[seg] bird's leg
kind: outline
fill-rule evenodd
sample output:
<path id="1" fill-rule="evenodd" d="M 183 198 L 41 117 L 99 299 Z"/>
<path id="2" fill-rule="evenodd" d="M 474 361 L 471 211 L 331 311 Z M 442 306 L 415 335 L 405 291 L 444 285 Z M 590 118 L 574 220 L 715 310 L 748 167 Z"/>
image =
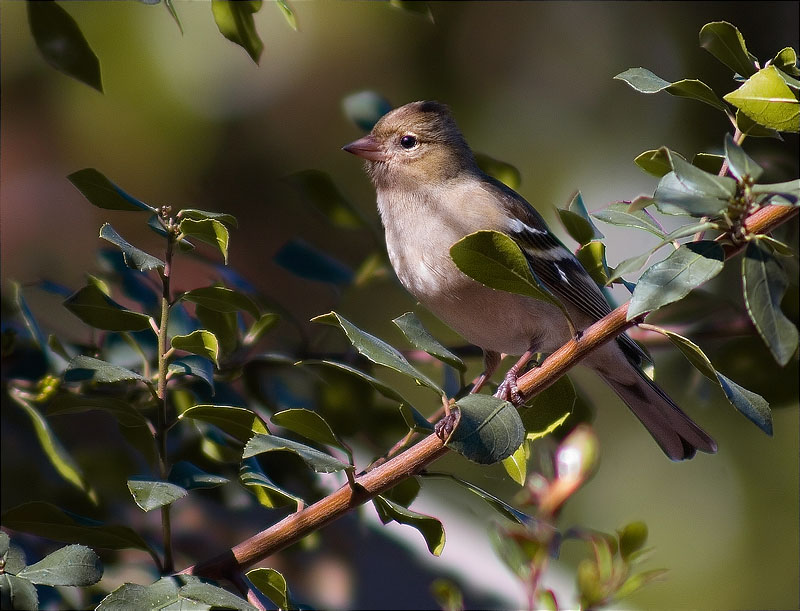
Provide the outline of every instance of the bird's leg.
<path id="1" fill-rule="evenodd" d="M 507 372 L 504 379 L 494 396 L 510 402 L 517 407 L 524 403 L 524 398 L 519 391 L 517 384 L 517 380 L 521 372 L 535 353 L 533 350 L 527 350 L 520 358 Z"/>
<path id="2" fill-rule="evenodd" d="M 452 409 L 453 400 L 443 396 L 442 398 L 444 410 L 444 417 L 435 423 L 434 428 L 435 433 L 445 444 L 457 425 L 460 418 L 460 413 L 458 409 Z"/>
<path id="3" fill-rule="evenodd" d="M 490 378 L 497 368 L 501 360 L 501 355 L 496 352 L 484 350 L 484 371 L 473 381 L 470 393 L 471 394 L 479 392 L 482 387 Z"/>

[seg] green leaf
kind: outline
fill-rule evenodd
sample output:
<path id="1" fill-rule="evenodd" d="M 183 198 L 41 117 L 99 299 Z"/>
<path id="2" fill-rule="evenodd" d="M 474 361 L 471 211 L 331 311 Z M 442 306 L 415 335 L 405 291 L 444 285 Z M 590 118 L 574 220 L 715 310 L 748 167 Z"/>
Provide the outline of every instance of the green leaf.
<path id="1" fill-rule="evenodd" d="M 268 430 L 263 420 L 254 412 L 246 408 L 242 407 L 215 405 L 198 405 L 185 410 L 178 419 L 188 418 L 205 422 L 212 424 L 242 442 L 246 442 L 256 433 L 267 433 Z"/>
<path id="2" fill-rule="evenodd" d="M 95 611 L 126 611 L 133 609 L 145 611 L 168 610 L 172 611 L 183 610 L 204 611 L 212 609 L 228 609 L 240 611 L 257 611 L 254 607 L 242 599 L 223 589 L 205 582 L 194 576 L 177 575 L 165 577 L 148 586 L 126 583 L 116 589 L 103 599 L 97 607 Z"/>
<path id="3" fill-rule="evenodd" d="M 600 286 L 605 286 L 608 281 L 609 272 L 605 256 L 606 248 L 604 243 L 599 241 L 592 241 L 580 247 L 576 253 L 577 258 L 595 282 Z"/>
<path id="4" fill-rule="evenodd" d="M 668 571 L 667 569 L 654 569 L 632 575 L 626 579 L 616 592 L 615 597 L 618 600 L 629 596 L 651 583 L 662 580 Z"/>
<path id="5" fill-rule="evenodd" d="M 279 314 L 269 312 L 261 315 L 251 326 L 244 337 L 243 342 L 245 346 L 250 346 L 258 342 L 262 336 L 275 326 L 280 319 Z"/>
<path id="6" fill-rule="evenodd" d="M 307 409 L 295 408 L 281 411 L 272 415 L 270 419 L 273 423 L 323 445 L 331 445 L 339 448 L 349 455 L 350 451 L 347 447 L 338 437 L 324 418 L 316 412 Z"/>
<path id="7" fill-rule="evenodd" d="M 270 568 L 257 568 L 247 572 L 246 575 L 250 582 L 274 604 L 279 609 L 288 609 L 292 608 L 288 586 L 283 575 L 274 569 Z"/>
<path id="8" fill-rule="evenodd" d="M 576 405 L 577 397 L 574 387 L 569 377 L 564 375 L 549 387 L 538 393 L 521 409 L 520 415 L 527 439 L 534 440 L 541 438 L 552 432 L 560 426 L 573 411 Z"/>
<path id="9" fill-rule="evenodd" d="M 82 394 L 77 394 L 64 392 L 57 395 L 50 400 L 47 405 L 47 416 L 56 416 L 95 410 L 102 410 L 111 414 L 121 425 L 126 427 L 143 425 L 147 422 L 146 418 L 130 403 L 121 399 L 109 396 L 99 396 L 95 397 Z"/>
<path id="10" fill-rule="evenodd" d="M 417 477 L 412 476 L 400 481 L 400 482 L 381 495 L 384 498 L 394 502 L 406 508 L 416 499 L 421 488 Z"/>
<path id="11" fill-rule="evenodd" d="M 79 355 L 71 360 L 64 375 L 65 381 L 80 381 L 91 380 L 98 383 L 115 383 L 125 381 L 137 381 L 148 382 L 145 378 L 137 373 L 122 367 L 97 359 L 83 355 Z"/>
<path id="12" fill-rule="evenodd" d="M 286 21 L 290 26 L 293 30 L 298 31 L 298 26 L 296 17 L 293 11 L 286 0 L 277 0 L 276 4 L 280 10 Z"/>
<path id="13" fill-rule="evenodd" d="M 175 501 L 185 496 L 188 492 L 186 489 L 166 481 L 157 481 L 132 479 L 127 481 L 128 488 L 135 502 L 143 511 L 147 512 L 160 507 L 172 504 Z"/>
<path id="14" fill-rule="evenodd" d="M 468 235 L 457 242 L 450 248 L 450 255 L 456 265 L 462 272 L 488 287 L 531 297 L 554 304 L 563 309 L 559 301 L 537 282 L 524 255 L 514 240 L 500 232 L 483 230 Z"/>
<path id="15" fill-rule="evenodd" d="M 241 292 L 220 286 L 211 286 L 189 290 L 180 295 L 178 300 L 185 300 L 218 312 L 229 313 L 240 311 L 245 311 L 257 319 L 259 318 L 259 308 L 251 298 Z"/>
<path id="16" fill-rule="evenodd" d="M 212 333 L 204 329 L 199 329 L 187 335 L 177 335 L 172 337 L 171 342 L 171 346 L 177 350 L 181 350 L 207 358 L 211 360 L 218 365 L 219 345 L 216 336 Z"/>
<path id="17" fill-rule="evenodd" d="M 49 503 L 37 502 L 30 502 L 14 507 L 2 515 L 2 524 L 9 528 L 66 543 L 80 543 L 94 548 L 113 549 L 125 549 L 132 548 L 154 553 L 141 536 L 129 527 L 118 525 L 107 525 L 65 511 Z"/>
<path id="18" fill-rule="evenodd" d="M 145 314 L 126 309 L 104 294 L 97 286 L 91 284 L 82 288 L 65 300 L 63 304 L 67 309 L 87 324 L 95 328 L 111 331 L 139 331 L 150 328 L 150 317 Z"/>
<path id="19" fill-rule="evenodd" d="M 530 516 L 518 510 L 501 499 L 482 489 L 449 473 L 439 473 L 426 471 L 420 475 L 427 477 L 436 477 L 449 479 L 455 482 L 459 485 L 482 499 L 500 514 L 506 518 L 519 524 L 523 524 L 530 521 Z"/>
<path id="20" fill-rule="evenodd" d="M 374 505 L 382 522 L 386 524 L 392 521 L 411 526 L 419 531 L 422 535 L 431 554 L 438 557 L 443 550 L 445 543 L 445 533 L 441 522 L 436 518 L 410 510 L 380 495 L 372 499 Z"/>
<path id="21" fill-rule="evenodd" d="M 742 274 L 745 301 L 748 313 L 758 332 L 777 362 L 782 366 L 786 365 L 798 349 L 798 329 L 785 315 L 781 309 L 781 303 L 788 287 L 787 275 L 779 261 L 772 253 L 770 248 L 757 241 L 749 241 L 742 262 Z"/>
<path id="22" fill-rule="evenodd" d="M 376 92 L 368 90 L 364 90 L 346 96 L 342 101 L 342 108 L 346 117 L 358 127 L 364 131 L 370 131 L 381 117 L 392 110 L 392 105 L 388 100 Z"/>
<path id="23" fill-rule="evenodd" d="M 414 0 L 389 0 L 389 5 L 393 7 L 424 18 L 428 20 L 429 22 L 434 23 L 434 18 L 429 3 L 426 1 Z"/>
<path id="24" fill-rule="evenodd" d="M 165 5 L 173 19 L 178 26 L 182 35 L 184 32 L 183 27 L 174 5 L 173 0 L 164 0 Z"/>
<path id="25" fill-rule="evenodd" d="M 268 508 L 275 508 L 294 504 L 295 510 L 302 504 L 306 504 L 302 498 L 291 493 L 280 487 L 269 479 L 260 467 L 256 459 L 252 458 L 243 461 L 240 470 L 240 481 L 253 492 L 260 504 Z"/>
<path id="26" fill-rule="evenodd" d="M 135 247 L 121 237 L 113 228 L 110 224 L 106 223 L 101 227 L 99 236 L 117 246 L 122 252 L 125 263 L 128 267 L 142 271 L 146 271 L 154 269 L 163 269 L 165 264 L 159 259 Z"/>
<path id="27" fill-rule="evenodd" d="M 173 465 L 168 476 L 169 482 L 187 490 L 214 488 L 226 483 L 229 481 L 227 478 L 206 472 L 196 466 L 190 462 L 182 460 Z"/>
<path id="28" fill-rule="evenodd" d="M 727 22 L 721 21 L 709 23 L 703 26 L 699 34 L 700 46 L 704 48 L 721 62 L 743 77 L 748 77 L 757 71 L 755 59 L 747 50 L 743 36 L 736 27 Z"/>
<path id="29" fill-rule="evenodd" d="M 753 185 L 752 192 L 758 195 L 771 195 L 770 203 L 777 205 L 797 205 L 800 200 L 800 179 L 796 179 L 791 181 L 780 183 Z"/>
<path id="30" fill-rule="evenodd" d="M 93 168 L 87 168 L 75 172 L 67 176 L 68 180 L 88 199 L 91 204 L 103 209 L 126 211 L 144 211 L 157 212 L 154 208 L 128 194 L 97 170 Z"/>
<path id="31" fill-rule="evenodd" d="M 256 434 L 249 440 L 244 449 L 243 458 L 248 458 L 265 452 L 276 451 L 288 451 L 297 455 L 311 468 L 316 472 L 327 473 L 349 469 L 348 465 L 329 455 L 313 448 L 290 440 L 267 434 Z"/>
<path id="32" fill-rule="evenodd" d="M 562 223 L 570 236 L 581 245 L 585 245 L 594 240 L 599 240 L 604 238 L 603 234 L 595 227 L 590 218 L 582 199 L 580 192 L 577 192 L 567 210 L 558 209 L 558 213 Z"/>
<path id="33" fill-rule="evenodd" d="M 511 403 L 487 395 L 471 394 L 457 401 L 456 405 L 461 411 L 460 421 L 448 442 L 448 446 L 473 461 L 482 464 L 490 464 L 498 462 L 511 455 L 521 445 L 525 435 L 525 430 L 519 414 Z"/>
<path id="34" fill-rule="evenodd" d="M 643 210 L 631 210 L 629 204 L 622 202 L 617 202 L 602 210 L 592 213 L 592 216 L 601 221 L 617 226 L 631 227 L 644 230 L 662 239 L 665 239 L 665 233 L 661 227 L 650 214 Z"/>
<path id="35" fill-rule="evenodd" d="M 776 55 L 770 62 L 770 64 L 775 66 L 782 71 L 793 76 L 800 76 L 800 70 L 797 66 L 797 53 L 792 47 L 786 47 L 779 51 Z"/>
<path id="36" fill-rule="evenodd" d="M 619 551 L 623 560 L 627 560 L 633 552 L 640 550 L 647 541 L 648 533 L 647 525 L 643 522 L 639 521 L 628 523 L 621 531 L 618 531 L 619 543 Z"/>
<path id="37" fill-rule="evenodd" d="M 752 76 L 736 90 L 724 96 L 725 100 L 738 108 L 751 119 L 766 128 L 795 133 L 800 131 L 800 103 L 774 66 L 769 66 L 760 70 Z"/>
<path id="38" fill-rule="evenodd" d="M 772 415 L 769 405 L 763 397 L 740 386 L 722 374 L 718 372 L 716 373 L 720 385 L 726 396 L 733 406 L 752 422 L 768 435 L 772 436 L 773 432 Z"/>
<path id="39" fill-rule="evenodd" d="M 231 214 L 194 209 L 189 208 L 180 210 L 178 214 L 178 218 L 188 218 L 196 221 L 212 219 L 210 220 L 216 220 L 226 225 L 234 228 L 238 228 L 238 220 Z"/>
<path id="40" fill-rule="evenodd" d="M 351 343 L 358 352 L 374 363 L 387 367 L 412 378 L 419 384 L 428 387 L 443 396 L 444 391 L 432 380 L 414 368 L 397 349 L 380 339 L 358 328 L 342 316 L 335 312 L 330 313 L 313 318 L 311 321 L 332 326 L 339 326 L 344 332 Z"/>
<path id="41" fill-rule="evenodd" d="M 263 49 L 263 44 L 256 30 L 253 15 L 260 10 L 262 4 L 261 0 L 239 0 L 232 2 L 225 0 L 212 0 L 212 12 L 216 23 L 223 36 L 229 40 L 241 46 L 258 65 Z"/>
<path id="42" fill-rule="evenodd" d="M 627 315 L 628 320 L 683 298 L 693 289 L 708 281 L 719 273 L 724 265 L 724 251 L 719 243 L 705 240 L 682 245 L 665 259 L 648 269 L 641 277 L 633 293 Z"/>
<path id="43" fill-rule="evenodd" d="M 433 596 L 440 608 L 444 611 L 460 611 L 464 609 L 463 595 L 457 585 L 451 581 L 446 579 L 438 578 L 432 582 L 430 589 Z"/>
<path id="44" fill-rule="evenodd" d="M 665 329 L 657 329 L 667 337 L 678 348 L 691 364 L 707 378 L 715 383 L 719 384 L 716 371 L 712 364 L 700 347 L 690 340 L 678 334 Z"/>
<path id="45" fill-rule="evenodd" d="M 513 454 L 502 460 L 503 467 L 508 475 L 517 483 L 521 486 L 524 485 L 527 474 L 527 462 L 530 452 L 527 443 L 523 442 Z"/>
<path id="46" fill-rule="evenodd" d="M 670 172 L 672 167 L 669 157 L 666 152 L 666 149 L 662 147 L 661 149 L 644 151 L 634 159 L 634 163 L 646 172 L 657 177 L 661 177 Z M 592 215 L 597 217 L 596 213 Z"/>
<path id="47" fill-rule="evenodd" d="M 186 236 L 191 237 L 211 245 L 217 247 L 223 256 L 226 266 L 228 259 L 228 253 L 229 233 L 227 227 L 221 222 L 215 219 L 207 219 L 195 220 L 188 218 L 184 218 L 179 225 L 180 232 Z M 247 3 L 252 0 L 239 0 L 234 3 L 223 2 L 223 3 L 235 5 Z M 211 0 L 216 4 L 224 0 Z"/>
<path id="48" fill-rule="evenodd" d="M 302 366 L 321 366 L 333 368 L 348 373 L 365 381 L 384 397 L 399 403 L 408 403 L 404 397 L 397 391 L 382 381 L 364 372 L 354 368 L 346 364 L 328 360 L 307 360 L 296 363 Z"/>
<path id="49" fill-rule="evenodd" d="M 195 309 L 195 314 L 201 323 L 201 327 L 210 332 L 216 337 L 219 349 L 219 356 L 226 355 L 233 353 L 239 345 L 240 336 L 239 317 L 238 312 L 221 312 L 210 309 L 198 304 Z"/>
<path id="50" fill-rule="evenodd" d="M 45 557 L 40 561 L 23 569 L 17 576 L 26 579 L 36 584 L 52 586 L 88 586 L 98 582 L 102 576 L 102 565 L 98 556 L 93 550 L 81 545 L 70 545 L 59 549 Z"/>
<path id="51" fill-rule="evenodd" d="M 778 131 L 763 126 L 749 117 L 738 108 L 735 117 L 736 127 L 745 135 L 749 137 L 761 137 L 782 140 L 782 138 Z"/>
<path id="52" fill-rule="evenodd" d="M 474 153 L 475 159 L 479 167 L 482 171 L 503 183 L 511 189 L 518 189 L 521 183 L 521 175 L 518 169 L 514 166 L 481 153 Z"/>
<path id="53" fill-rule="evenodd" d="M 100 67 L 100 63 L 73 18 L 59 5 L 54 2 L 26 2 L 30 28 L 38 49 L 47 63 L 57 70 L 90 86 L 103 93 Z"/>
<path id="54" fill-rule="evenodd" d="M 325 216 L 332 225 L 347 229 L 356 229 L 365 226 L 365 221 L 362 214 L 343 194 L 328 174 L 317 170 L 306 170 L 289 175 L 286 180 L 300 195 L 304 200 Z M 347 112 L 347 99 L 345 99 L 345 112 Z"/>
<path id="55" fill-rule="evenodd" d="M 704 171 L 687 162 L 682 156 L 678 155 L 667 149 L 667 154 L 670 160 L 675 176 L 680 183 L 688 190 L 726 201 L 735 194 L 736 183 L 731 177 L 721 177 Z"/>
<path id="56" fill-rule="evenodd" d="M 0 603 L 3 609 L 22 609 L 27 610 L 39 608 L 38 594 L 33 584 L 29 581 L 12 574 L 0 573 Z"/>
<path id="57" fill-rule="evenodd" d="M 725 156 L 719 155 L 699 152 L 692 158 L 692 165 L 706 172 L 714 174 L 719 174 L 723 163 L 725 160 Z"/>
<path id="58" fill-rule="evenodd" d="M 758 181 L 764 170 L 745 153 L 743 149 L 735 142 L 730 134 L 726 134 L 725 139 L 725 157 L 728 162 L 728 166 L 731 173 L 740 181 L 744 181 L 747 177 L 752 182 Z"/>
<path id="59" fill-rule="evenodd" d="M 413 312 L 408 312 L 392 321 L 403 333 L 412 345 L 462 372 L 466 370 L 466 366 L 460 358 L 451 352 L 439 342 L 426 330 L 417 316 Z"/>
<path id="60" fill-rule="evenodd" d="M 31 420 L 38 440 L 49 461 L 63 479 L 86 494 L 94 504 L 98 503 L 97 493 L 86 479 L 79 466 L 61 443 L 42 414 L 24 398 L 12 389 L 11 397 L 25 412 Z"/>
<path id="61" fill-rule="evenodd" d="M 634 89 L 642 93 L 651 94 L 665 91 L 674 96 L 688 98 L 700 101 L 726 113 L 726 107 L 710 87 L 698 79 L 684 79 L 674 82 L 666 81 L 645 68 L 638 67 L 629 69 L 615 76 L 614 78 L 625 82 Z"/>
<path id="62" fill-rule="evenodd" d="M 164 227 L 163 222 L 157 214 L 154 214 L 149 217 L 147 224 L 151 230 L 162 237 L 166 238 L 170 235 Z M 186 239 L 182 238 L 176 242 L 180 251 L 187 252 L 194 250 L 194 245 Z"/>
<path id="63" fill-rule="evenodd" d="M 214 366 L 211 361 L 202 357 L 195 355 L 189 355 L 168 364 L 168 375 L 182 374 L 195 376 L 203 380 L 210 388 L 212 395 L 215 393 L 214 378 Z"/>

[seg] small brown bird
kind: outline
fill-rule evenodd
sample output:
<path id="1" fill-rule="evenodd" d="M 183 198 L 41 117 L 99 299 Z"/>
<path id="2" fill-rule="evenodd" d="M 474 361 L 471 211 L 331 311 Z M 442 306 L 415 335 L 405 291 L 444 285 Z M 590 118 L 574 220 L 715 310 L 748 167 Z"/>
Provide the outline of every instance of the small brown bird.
<path id="1" fill-rule="evenodd" d="M 405 105 L 384 115 L 375 125 L 370 134 L 342 148 L 366 160 L 367 171 L 375 185 L 390 261 L 403 286 L 434 314 L 471 343 L 484 349 L 486 368 L 475 384 L 478 389 L 498 366 L 501 354 L 524 355 L 502 382 L 499 394 L 516 403 L 521 399 L 515 382 L 521 369 L 533 353 L 554 351 L 573 337 L 567 319 L 559 308 L 547 302 L 489 288 L 461 273 L 450 257 L 450 247 L 464 236 L 480 230 L 496 230 L 514 239 L 525 255 L 535 276 L 564 304 L 578 332 L 612 311 L 601 291 L 572 253 L 551 233 L 540 214 L 519 194 L 480 170 L 471 151 L 446 106 L 429 100 Z M 644 353 L 626 334 L 589 354 L 581 363 L 594 370 L 627 404 L 671 460 L 690 459 L 697 451 L 716 453 L 716 443 L 678 407 L 640 368 Z"/>

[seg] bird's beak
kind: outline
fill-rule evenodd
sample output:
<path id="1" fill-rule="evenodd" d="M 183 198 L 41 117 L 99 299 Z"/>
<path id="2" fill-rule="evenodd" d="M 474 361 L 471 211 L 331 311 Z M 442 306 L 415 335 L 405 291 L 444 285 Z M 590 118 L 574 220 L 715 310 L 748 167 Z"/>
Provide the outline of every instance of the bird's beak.
<path id="1" fill-rule="evenodd" d="M 346 145 L 341 148 L 345 151 L 370 161 L 387 161 L 387 155 L 380 145 L 376 138 L 369 133 L 368 135 Z"/>

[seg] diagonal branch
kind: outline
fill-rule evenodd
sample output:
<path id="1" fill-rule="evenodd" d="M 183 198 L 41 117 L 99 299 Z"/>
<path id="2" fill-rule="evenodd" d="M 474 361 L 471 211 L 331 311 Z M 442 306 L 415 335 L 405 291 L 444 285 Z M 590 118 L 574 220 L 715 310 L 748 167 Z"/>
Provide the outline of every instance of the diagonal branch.
<path id="1" fill-rule="evenodd" d="M 235 575 L 247 567 L 266 558 L 335 520 L 410 476 L 416 474 L 449 450 L 436 435 L 430 435 L 417 444 L 383 464 L 356 478 L 354 487 L 347 484 L 316 503 L 289 516 L 212 559 L 186 568 L 181 573 L 219 579 L 235 579 Z M 537 368 L 518 379 L 519 390 L 527 396 L 545 389 L 590 352 L 635 324 L 640 320 L 626 321 L 628 304 L 624 304 L 585 330 L 578 339 L 571 340 L 551 355 Z M 760 209 L 745 220 L 745 227 L 749 233 L 768 233 L 797 214 L 799 208 L 773 205 Z M 725 244 L 726 257 L 731 257 L 741 251 L 745 245 Z"/>

